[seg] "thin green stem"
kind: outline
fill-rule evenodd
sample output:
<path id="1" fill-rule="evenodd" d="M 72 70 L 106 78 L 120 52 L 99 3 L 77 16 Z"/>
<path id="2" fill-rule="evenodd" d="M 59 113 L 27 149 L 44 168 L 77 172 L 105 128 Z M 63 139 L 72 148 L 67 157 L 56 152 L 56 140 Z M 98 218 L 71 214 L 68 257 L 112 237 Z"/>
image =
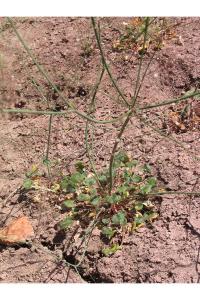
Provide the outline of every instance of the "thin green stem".
<path id="1" fill-rule="evenodd" d="M 135 36 L 134 41 L 137 42 L 137 41 L 140 37 L 141 36 L 143 35 L 146 29 L 145 30 L 145 25 L 140 32 Z M 156 19 L 156 17 L 155 17 L 153 18 L 151 19 L 153 20 L 149 20 L 149 27 Z"/>
<path id="2" fill-rule="evenodd" d="M 148 196 L 153 196 L 153 197 L 157 195 L 196 195 L 196 196 L 200 195 L 200 192 L 183 192 L 179 191 L 181 192 L 168 191 L 164 191 L 162 192 L 148 193 L 147 196 L 150 197 Z M 140 194 L 140 196 L 143 194 L 139 193 L 133 193 L 130 195 L 135 195 L 139 196 Z"/>
<path id="3" fill-rule="evenodd" d="M 91 18 L 94 31 L 98 47 L 99 48 L 102 61 L 102 63 L 104 66 L 110 78 L 113 85 L 118 93 L 124 101 L 129 108 L 130 105 L 127 100 L 125 96 L 122 92 L 121 90 L 118 86 L 115 79 L 114 79 L 109 67 L 106 61 L 105 57 L 101 44 L 100 36 L 97 30 L 96 25 L 95 18 L 91 17 L 93 18 Z"/>
<path id="4" fill-rule="evenodd" d="M 24 40 L 21 36 L 16 28 L 15 24 L 14 23 L 10 17 L 7 17 L 7 18 L 13 29 L 17 37 L 23 46 L 26 51 L 33 61 L 37 67 L 40 72 L 50 84 L 57 93 L 63 98 L 63 97 L 60 92 L 56 85 L 54 84 L 47 73 L 43 68 L 38 62 L 27 45 Z M 67 99 L 64 99 L 69 107 L 74 108 L 73 104 L 65 100 Z"/>
<path id="5" fill-rule="evenodd" d="M 111 194 L 113 186 L 113 166 L 115 154 L 119 143 L 124 132 L 126 128 L 126 127 L 130 120 L 133 113 L 133 111 L 131 110 L 128 115 L 121 128 L 118 134 L 113 147 L 110 158 L 109 165 L 109 193 Z"/>
<path id="6" fill-rule="evenodd" d="M 91 118 L 85 114 L 75 109 L 72 103 L 68 102 L 62 95 L 57 87 L 53 83 L 48 75 L 44 70 L 39 64 L 24 41 L 18 32 L 15 25 L 10 17 L 8 20 L 12 27 L 19 40 L 28 54 L 31 58 L 37 67 L 38 69 L 43 75 L 52 87 L 67 104 L 72 110 L 75 113 L 79 115 L 79 116 L 89 120 L 90 121 L 95 123 L 104 124 L 109 123 L 116 122 L 116 120 L 103 121 L 99 121 Z M 174 99 L 155 104 L 151 105 L 148 105 L 140 108 L 140 110 L 144 110 L 158 107 L 171 104 L 173 103 L 177 103 L 184 100 L 194 96 L 200 95 L 200 92 L 196 92 L 198 93 L 193 93 L 189 95 L 188 94 L 177 99 Z M 21 110 L 22 113 L 45 114 L 66 114 L 66 112 L 48 112 L 40 111 L 42 112 L 35 111 Z M 19 113 L 20 111 L 16 109 L 17 110 L 11 109 L 2 109 L 4 110 L 0 110 L 0 112 L 12 112 Z M 96 38 L 98 35 L 97 31 L 95 26 Z M 127 114 L 123 115 L 119 117 L 119 119 L 124 117 Z M 129 105 L 127 101 L 125 103 Z M 99 42 L 99 38 L 98 36 L 98 40 Z M 107 65 L 106 63 L 105 68 Z"/>
<path id="7" fill-rule="evenodd" d="M 79 267 L 83 261 L 86 253 L 88 244 L 93 231 L 95 227 L 99 221 L 99 216 L 104 212 L 105 208 L 103 207 L 102 207 L 97 214 L 94 220 L 92 220 L 87 229 L 87 231 L 83 238 L 83 241 L 86 241 L 85 244 L 84 250 L 80 259 L 78 263 L 76 264 L 74 264 L 66 262 L 67 264 L 68 265 L 75 268 Z M 82 242 L 81 243 L 82 245 Z"/>
<path id="8" fill-rule="evenodd" d="M 137 92 L 137 96 L 138 96 L 142 86 L 148 70 L 149 70 L 149 68 L 155 56 L 156 52 L 155 50 L 153 54 L 151 57 L 151 58 L 148 63 L 146 67 L 143 75 L 139 86 Z M 159 42 L 157 46 L 159 46 L 160 42 Z"/>
<path id="9" fill-rule="evenodd" d="M 46 153 L 45 157 L 43 161 L 45 162 L 47 169 L 48 177 L 52 176 L 51 175 L 50 163 L 49 158 L 50 143 L 51 135 L 52 125 L 52 121 L 53 115 L 50 115 L 49 117 L 48 128 L 47 145 Z M 47 102 L 48 107 L 49 109 L 49 101 L 46 97 L 41 87 L 40 86 L 33 77 L 32 77 L 31 81 L 34 86 L 41 95 L 43 99 L 43 100 Z"/>
<path id="10" fill-rule="evenodd" d="M 34 78 L 33 76 L 31 79 L 31 82 L 37 90 L 41 95 L 43 100 L 49 104 L 49 100 L 44 94 L 44 92 L 41 87 L 39 83 L 38 85 L 38 83 Z M 49 105 L 48 106 L 49 108 Z"/>
<path id="11" fill-rule="evenodd" d="M 111 194 L 113 186 L 113 167 L 115 154 L 117 150 L 118 145 L 125 130 L 134 112 L 134 107 L 135 107 L 138 95 L 137 90 L 137 84 L 139 83 L 140 74 L 141 70 L 141 62 L 138 71 L 137 81 L 138 83 L 136 83 L 135 98 L 133 96 L 133 100 L 130 108 L 131 108 L 118 134 L 113 147 L 110 158 L 109 167 L 109 194 Z M 145 45 L 146 41 L 149 23 L 147 19 L 145 23 L 144 42 L 143 44 L 142 55 L 140 59 L 140 63 L 142 59 L 142 57 L 144 54 Z"/>
<path id="12" fill-rule="evenodd" d="M 96 178 L 99 184 L 99 180 L 98 175 L 96 170 L 95 165 L 92 158 L 90 151 L 91 151 L 90 148 L 90 147 L 88 139 L 89 126 L 89 122 L 87 120 L 85 130 L 85 140 L 86 150 L 90 164 Z"/>
<path id="13" fill-rule="evenodd" d="M 85 140 L 86 150 L 90 164 L 91 166 L 97 181 L 98 184 L 101 188 L 101 184 L 99 180 L 99 179 L 94 162 L 92 158 L 91 151 L 91 147 L 89 144 L 88 138 L 89 128 L 89 122 L 87 119 L 86 123 L 85 132 Z M 89 108 L 89 112 L 87 113 L 92 114 L 94 111 L 95 107 L 95 103 L 96 95 L 102 80 L 105 70 L 104 66 L 103 66 L 99 77 L 96 84 L 94 88 L 93 94 Z M 92 129 L 93 131 L 93 128 Z"/>
<path id="14" fill-rule="evenodd" d="M 125 117 L 130 111 L 130 110 L 125 113 L 122 114 L 118 117 L 114 119 L 106 120 L 105 121 L 101 120 L 94 119 L 83 113 L 79 111 L 72 109 L 68 111 L 58 111 L 60 112 L 52 111 L 41 111 L 25 109 L 0 109 L 0 113 L 20 113 L 44 115 L 63 115 L 67 114 L 71 111 L 73 113 L 75 113 L 84 118 L 92 122 L 99 124 L 103 124 L 114 123 L 119 121 Z M 138 108 L 138 112 L 141 110 L 146 110 L 172 104 L 177 103 L 196 96 L 200 96 L 200 91 L 197 92 L 188 94 L 187 94 L 179 98 L 169 100 L 159 103 Z M 196 100 L 199 101 L 199 99 Z"/>
<path id="15" fill-rule="evenodd" d="M 105 67 L 103 66 L 99 77 L 97 82 L 94 88 L 93 94 L 90 105 L 90 109 L 89 113 L 93 112 L 94 106 L 95 101 L 97 92 L 101 83 L 103 76 L 105 72 Z"/>
<path id="16" fill-rule="evenodd" d="M 50 114 L 49 119 L 48 131 L 47 146 L 45 158 L 46 165 L 47 165 L 48 175 L 50 178 L 50 169 L 49 158 L 50 142 L 51 136 L 52 124 L 52 120 L 53 116 L 51 115 Z"/>
<path id="17" fill-rule="evenodd" d="M 72 111 L 81 117 L 92 122 L 105 124 L 108 122 L 104 123 L 100 122 L 91 118 L 84 113 L 77 110 L 73 104 L 65 99 L 60 91 L 50 78 L 46 71 L 44 69 L 38 62 L 25 42 L 19 33 L 13 21 L 12 22 L 12 18 L 9 17 L 7 18 L 13 29 L 17 37 L 29 56 L 30 56 L 32 60 L 35 64 L 39 71 L 45 78 L 52 87 L 57 93 L 60 97 L 67 105 Z M 0 110 L 0 112 L 18 112 L 20 111 L 6 109 L 8 110 Z M 38 114 L 38 112 L 35 111 L 31 112 L 27 110 L 21 111 L 23 113 L 34 113 Z M 56 114 L 55 112 L 51 112 L 45 113 L 39 113 L 40 114 Z M 65 112 L 60 112 L 60 114 L 65 114 Z M 110 120 L 112 121 L 107 123 L 111 123 L 114 121 Z M 99 41 L 99 37 L 97 32 L 98 39 Z"/>
<path id="18" fill-rule="evenodd" d="M 147 34 L 149 23 L 149 19 L 148 16 L 145 20 L 144 33 L 144 39 L 142 47 L 142 51 L 139 63 L 139 66 L 137 74 L 136 82 L 135 86 L 134 95 L 132 98 L 132 101 L 131 101 L 134 106 L 136 104 L 136 100 L 138 96 L 139 93 L 138 88 L 138 84 L 139 86 L 141 72 L 143 60 L 144 54 L 147 38 Z"/>
<path id="19" fill-rule="evenodd" d="M 184 144 L 177 140 L 173 137 L 169 136 L 165 134 L 161 131 L 150 124 L 145 119 L 141 117 L 137 114 L 135 114 L 138 119 L 139 117 L 140 121 L 141 121 L 148 127 L 152 129 L 152 130 L 156 132 L 163 137 L 174 142 L 179 146 L 185 150 L 185 152 L 186 152 L 195 160 L 196 160 L 200 161 L 200 158 L 196 156 L 189 150 L 184 146 Z"/>
<path id="20" fill-rule="evenodd" d="M 164 101 L 159 103 L 145 106 L 144 107 L 140 107 L 139 110 L 145 110 L 159 107 L 172 104 L 175 103 L 177 103 L 185 100 L 192 97 L 200 95 L 200 91 L 197 92 L 189 94 L 188 93 L 184 95 L 181 97 L 175 99 L 167 100 Z"/>
<path id="21" fill-rule="evenodd" d="M 57 111 L 39 110 L 19 109 L 0 109 L 0 113 L 20 113 L 27 114 L 46 115 L 65 115 L 70 113 L 77 113 L 77 112 L 71 109 L 70 109 L 66 111 Z M 127 111 L 119 116 L 119 117 L 107 120 L 99 120 L 91 118 L 89 115 L 86 115 L 80 112 L 78 112 L 79 115 L 85 118 L 85 119 L 97 124 L 109 124 L 118 122 L 124 118 L 125 117 L 126 117 L 129 112 L 130 111 Z"/>

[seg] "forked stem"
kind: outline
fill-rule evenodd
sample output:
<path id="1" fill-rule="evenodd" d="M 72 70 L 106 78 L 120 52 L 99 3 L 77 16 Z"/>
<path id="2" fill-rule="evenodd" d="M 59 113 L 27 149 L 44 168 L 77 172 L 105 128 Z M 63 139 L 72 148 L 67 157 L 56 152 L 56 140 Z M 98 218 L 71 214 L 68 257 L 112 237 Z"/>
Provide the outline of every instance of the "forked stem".
<path id="1" fill-rule="evenodd" d="M 113 193 L 112 192 L 113 186 L 113 169 L 115 154 L 116 152 L 122 136 L 134 112 L 137 99 L 138 95 L 138 93 L 137 93 L 140 77 L 144 52 L 147 38 L 147 33 L 149 24 L 149 20 L 147 17 L 145 21 L 144 40 L 142 50 L 142 54 L 140 58 L 140 60 L 137 77 L 136 82 L 135 90 L 134 95 L 130 109 L 126 118 L 118 134 L 113 147 L 110 158 L 109 165 L 109 194 Z"/>

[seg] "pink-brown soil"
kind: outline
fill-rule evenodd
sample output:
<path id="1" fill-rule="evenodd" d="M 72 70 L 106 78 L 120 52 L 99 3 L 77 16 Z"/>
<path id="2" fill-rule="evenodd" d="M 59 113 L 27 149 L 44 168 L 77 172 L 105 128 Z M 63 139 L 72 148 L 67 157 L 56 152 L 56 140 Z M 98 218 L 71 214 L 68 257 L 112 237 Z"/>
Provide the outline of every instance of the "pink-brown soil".
<path id="1" fill-rule="evenodd" d="M 59 208 L 60 203 L 54 201 L 51 194 L 45 193 L 36 201 L 32 193 L 21 194 L 18 189 L 22 184 L 26 173 L 34 163 L 45 170 L 42 162 L 46 148 L 49 117 L 40 115 L 26 115 L 20 114 L 0 114 L 0 226 L 2 227 L 15 217 L 23 215 L 28 216 L 34 228 L 35 238 L 30 247 L 10 246 L 0 245 L 0 282 L 53 282 L 136 283 L 196 283 L 200 281 L 200 211 L 199 196 L 175 195 L 164 195 L 155 201 L 160 217 L 152 225 L 141 228 L 132 234 L 124 237 L 123 248 L 110 257 L 103 257 L 100 250 L 104 244 L 95 230 L 87 248 L 85 259 L 77 270 L 68 267 L 66 262 L 77 263 L 81 255 L 74 256 L 76 249 L 76 240 L 69 244 L 71 232 L 62 235 L 58 234 L 56 225 L 62 218 Z M 49 73 L 52 79 L 62 92 L 63 96 L 76 104 L 79 110 L 85 111 L 90 100 L 92 91 L 100 71 L 100 58 L 91 23 L 90 18 L 14 18 L 15 25 L 39 61 Z M 182 143 L 185 149 L 173 141 L 160 135 L 136 118 L 133 118 L 122 139 L 120 147 L 128 151 L 131 156 L 150 165 L 161 186 L 171 191 L 195 192 L 200 190 L 199 179 L 200 171 L 198 158 L 200 147 L 199 118 L 200 105 L 197 99 L 189 99 L 190 113 L 182 128 L 176 125 L 171 115 L 184 108 L 185 103 L 165 106 L 142 112 L 142 117 L 153 126 Z M 168 20 L 174 27 L 174 36 L 165 40 L 163 47 L 157 51 L 146 77 L 138 99 L 141 106 L 151 104 L 180 96 L 186 92 L 199 87 L 200 73 L 200 18 L 177 18 Z M 0 108 L 46 109 L 46 104 L 31 81 L 34 77 L 42 86 L 50 106 L 62 111 L 66 105 L 39 73 L 36 67 L 22 47 L 12 29 L 5 18 L 1 18 L 0 69 Z M 65 170 L 67 172 L 72 168 L 75 161 L 82 160 L 89 166 L 84 143 L 84 134 L 85 122 L 75 114 L 53 117 L 50 151 L 50 159 L 58 163 L 53 173 Z M 131 48 L 118 52 L 113 50 L 112 45 L 124 29 L 123 22 L 130 22 L 130 18 L 101 18 L 101 27 L 103 50 L 118 84 L 123 90 L 129 100 L 132 94 L 138 66 L 138 54 Z M 107 165 L 111 149 L 120 124 L 95 125 L 94 144 L 94 158 L 98 169 Z M 100 119 L 116 117 L 124 108 L 106 74 L 97 95 L 97 107 L 96 118 Z M 148 64 L 152 48 L 143 60 Z M 91 48 L 87 53 L 87 42 Z"/>

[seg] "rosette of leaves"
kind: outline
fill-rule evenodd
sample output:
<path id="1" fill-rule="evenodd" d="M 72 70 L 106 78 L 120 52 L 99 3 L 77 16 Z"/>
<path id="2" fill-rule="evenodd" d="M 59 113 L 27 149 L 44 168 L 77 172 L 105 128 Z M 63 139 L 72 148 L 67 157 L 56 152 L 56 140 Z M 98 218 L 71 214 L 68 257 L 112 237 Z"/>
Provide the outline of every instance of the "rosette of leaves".
<path id="1" fill-rule="evenodd" d="M 111 243 L 116 236 L 121 234 L 123 230 L 136 229 L 148 222 L 152 222 L 157 216 L 153 204 L 148 198 L 148 194 L 155 190 L 157 183 L 156 178 L 151 176 L 151 169 L 149 165 L 142 166 L 135 160 L 131 160 L 127 154 L 121 151 L 115 156 L 114 163 L 115 186 L 111 194 L 109 194 L 107 183 L 108 183 L 108 173 L 106 170 L 99 173 L 99 177 L 104 183 L 103 188 L 98 186 L 98 182 L 94 174 L 86 172 L 84 165 L 80 163 L 76 166 L 76 170 L 73 174 L 63 177 L 60 183 L 62 192 L 66 195 L 66 199 L 63 203 L 63 207 L 67 213 L 67 217 L 62 221 L 61 225 L 62 229 L 72 227 L 74 220 L 79 220 L 82 227 L 86 227 L 95 219 L 102 207 L 104 208 L 104 213 L 99 215 L 97 222 L 97 226 L 101 230 L 102 236 L 106 237 Z M 114 252 L 117 247 L 107 249 L 107 254 Z"/>

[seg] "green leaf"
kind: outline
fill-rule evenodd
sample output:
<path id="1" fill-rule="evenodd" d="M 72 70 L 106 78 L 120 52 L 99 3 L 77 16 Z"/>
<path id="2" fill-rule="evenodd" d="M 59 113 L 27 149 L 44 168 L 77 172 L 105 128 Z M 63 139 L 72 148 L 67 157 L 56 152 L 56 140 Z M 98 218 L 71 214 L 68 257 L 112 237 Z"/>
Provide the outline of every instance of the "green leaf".
<path id="1" fill-rule="evenodd" d="M 70 182 L 72 185 L 73 186 L 78 186 L 76 185 L 80 183 L 84 180 L 85 176 L 85 175 L 81 173 L 78 172 L 73 174 L 70 176 Z"/>
<path id="2" fill-rule="evenodd" d="M 136 186 L 132 185 L 131 187 L 130 185 L 129 191 L 132 192 L 136 191 Z"/>
<path id="3" fill-rule="evenodd" d="M 134 183 L 138 183 L 142 182 L 142 177 L 138 175 L 134 175 L 132 178 L 132 182 Z"/>
<path id="4" fill-rule="evenodd" d="M 108 218 L 103 218 L 102 221 L 102 223 L 106 225 L 110 223 L 110 219 Z"/>
<path id="5" fill-rule="evenodd" d="M 72 200 L 67 200 L 63 202 L 63 205 L 68 208 L 73 208 L 75 206 L 75 202 Z"/>
<path id="6" fill-rule="evenodd" d="M 91 188 L 90 187 L 89 192 L 91 196 L 91 197 L 95 197 L 97 194 L 97 189 L 95 188 Z"/>
<path id="7" fill-rule="evenodd" d="M 75 192 L 77 185 L 83 181 L 85 177 L 85 175 L 77 172 L 78 173 L 75 173 L 70 176 L 64 176 L 61 181 L 60 183 L 61 189 L 65 192 L 67 192 L 71 193 Z"/>
<path id="8" fill-rule="evenodd" d="M 113 237 L 115 233 L 115 232 L 112 228 L 108 227 L 103 227 L 102 230 L 102 234 L 108 237 L 109 239 Z"/>
<path id="9" fill-rule="evenodd" d="M 108 179 L 106 175 L 100 175 L 99 178 L 99 182 L 104 186 L 108 183 Z"/>
<path id="10" fill-rule="evenodd" d="M 122 199 L 120 195 L 113 194 L 109 196 L 108 194 L 106 197 L 106 201 L 111 204 L 117 203 L 121 201 Z"/>
<path id="11" fill-rule="evenodd" d="M 135 209 L 138 211 L 142 210 L 144 206 L 143 203 L 139 202 L 138 201 L 135 205 Z"/>
<path id="12" fill-rule="evenodd" d="M 68 183 L 67 190 L 68 193 L 74 193 L 76 190 L 76 186 L 74 184 L 70 183 Z"/>
<path id="13" fill-rule="evenodd" d="M 78 195 L 78 200 L 81 201 L 90 201 L 91 196 L 87 194 L 82 193 Z"/>
<path id="14" fill-rule="evenodd" d="M 73 219 L 69 217 L 67 217 L 59 223 L 60 230 L 61 229 L 66 229 L 72 225 L 73 221 Z"/>
<path id="15" fill-rule="evenodd" d="M 102 252 L 105 256 L 109 256 L 115 253 L 119 250 L 121 250 L 121 246 L 118 245 L 120 244 L 115 244 L 111 247 L 105 248 L 102 250 Z"/>
<path id="16" fill-rule="evenodd" d="M 149 173 L 150 175 L 151 171 L 151 167 L 147 164 L 146 163 L 143 167 L 143 172 L 145 173 Z"/>
<path id="17" fill-rule="evenodd" d="M 147 194 L 151 192 L 153 187 L 155 187 L 157 182 L 156 178 L 152 177 L 150 178 L 148 178 L 146 184 L 140 187 L 140 190 L 142 194 Z"/>
<path id="18" fill-rule="evenodd" d="M 23 185 L 24 189 L 28 190 L 31 189 L 32 185 L 33 185 L 33 181 L 29 178 L 26 178 L 23 183 Z"/>
<path id="19" fill-rule="evenodd" d="M 95 185 L 96 183 L 96 182 L 95 178 L 91 177 L 90 178 L 86 178 L 84 181 L 84 185 L 89 186 Z"/>
<path id="20" fill-rule="evenodd" d="M 147 213 L 147 212 L 143 214 L 143 218 L 144 222 L 148 221 L 149 219 L 150 213 Z"/>
<path id="21" fill-rule="evenodd" d="M 144 195 L 150 193 L 152 189 L 152 186 L 149 184 L 145 184 L 145 185 L 140 187 L 140 192 Z"/>
<path id="22" fill-rule="evenodd" d="M 113 223 L 117 225 L 125 225 L 127 222 L 127 218 L 126 220 L 125 213 L 123 211 L 119 211 L 117 214 L 113 215 L 112 220 Z"/>
<path id="23" fill-rule="evenodd" d="M 157 180 L 155 177 L 150 177 L 150 179 L 149 177 L 147 181 L 148 183 L 148 184 L 152 186 L 152 188 L 156 186 Z"/>
<path id="24" fill-rule="evenodd" d="M 99 197 L 95 197 L 91 202 L 91 204 L 95 206 L 99 204 L 101 200 L 101 198 Z"/>
<path id="25" fill-rule="evenodd" d="M 123 177 L 126 183 L 126 184 L 130 184 L 132 180 L 131 176 L 132 178 L 132 175 L 129 171 L 125 170 L 123 174 Z"/>
<path id="26" fill-rule="evenodd" d="M 126 163 L 125 162 L 125 166 L 128 168 L 136 167 L 138 163 L 138 161 L 136 160 L 132 160 L 134 161 L 130 161 Z"/>
<path id="27" fill-rule="evenodd" d="M 69 183 L 69 177 L 68 176 L 64 176 L 61 181 L 60 184 L 61 189 L 65 192 L 67 192 Z"/>
<path id="28" fill-rule="evenodd" d="M 82 161 L 78 161 L 75 163 L 75 167 L 78 172 L 83 173 L 85 171 L 85 167 Z"/>
<path id="29" fill-rule="evenodd" d="M 44 160 L 43 158 L 43 164 L 47 166 L 48 166 L 52 163 L 51 162 L 49 159 L 45 158 Z"/>
<path id="30" fill-rule="evenodd" d="M 126 185 L 123 185 L 117 188 L 117 193 L 119 193 L 123 195 L 127 195 L 127 191 L 128 192 L 130 188 Z"/>
<path id="31" fill-rule="evenodd" d="M 136 225 L 137 226 L 143 224 L 144 224 L 145 220 L 144 220 L 143 216 L 136 216 L 134 219 L 134 221 Z"/>
<path id="32" fill-rule="evenodd" d="M 145 213 L 144 216 L 145 221 L 150 221 L 150 222 L 157 218 L 158 217 L 158 213 L 154 212 L 147 212 L 149 213 Z"/>
<path id="33" fill-rule="evenodd" d="M 120 162 L 124 164 L 130 161 L 129 157 L 128 156 L 125 151 L 122 151 L 118 152 L 115 156 L 115 162 Z"/>

